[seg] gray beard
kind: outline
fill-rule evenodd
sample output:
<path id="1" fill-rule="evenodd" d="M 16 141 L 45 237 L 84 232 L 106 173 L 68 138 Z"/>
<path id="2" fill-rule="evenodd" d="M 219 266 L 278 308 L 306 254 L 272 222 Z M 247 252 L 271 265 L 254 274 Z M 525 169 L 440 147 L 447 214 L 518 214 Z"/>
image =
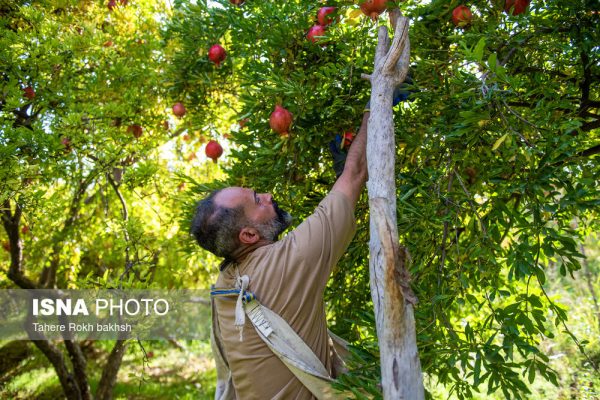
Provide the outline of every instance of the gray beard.
<path id="1" fill-rule="evenodd" d="M 257 229 L 261 237 L 266 240 L 273 242 L 275 242 L 278 238 L 291 224 L 292 220 L 292 216 L 287 212 L 283 210 L 276 206 L 275 209 L 277 216 L 271 220 L 265 223 L 259 224 L 255 224 L 255 229 Z"/>

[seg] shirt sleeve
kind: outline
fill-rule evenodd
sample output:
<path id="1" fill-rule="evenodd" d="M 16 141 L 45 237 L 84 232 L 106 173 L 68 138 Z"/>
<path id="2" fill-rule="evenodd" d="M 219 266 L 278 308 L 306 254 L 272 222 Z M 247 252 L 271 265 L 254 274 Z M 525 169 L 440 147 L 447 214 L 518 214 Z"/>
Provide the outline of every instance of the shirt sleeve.
<path id="1" fill-rule="evenodd" d="M 282 248 L 285 259 L 283 266 L 284 279 L 292 286 L 292 291 L 303 291 L 308 295 L 322 296 L 323 292 L 332 269 L 346 250 L 354 235 L 356 227 L 354 215 L 354 208 L 349 200 L 342 192 L 332 191 L 322 200 L 313 213 L 295 229 L 286 235 L 282 240 Z"/>

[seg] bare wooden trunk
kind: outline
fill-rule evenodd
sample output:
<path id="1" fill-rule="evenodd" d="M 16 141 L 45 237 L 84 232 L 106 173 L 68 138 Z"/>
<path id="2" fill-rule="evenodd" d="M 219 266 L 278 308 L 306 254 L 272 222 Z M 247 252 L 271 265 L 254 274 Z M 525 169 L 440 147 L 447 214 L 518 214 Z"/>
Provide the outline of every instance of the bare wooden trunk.
<path id="1" fill-rule="evenodd" d="M 116 382 L 119 369 L 128 344 L 128 340 L 117 340 L 109 356 L 106 364 L 103 370 L 96 394 L 96 400 L 111 400 L 113 397 L 113 392 Z"/>
<path id="2" fill-rule="evenodd" d="M 392 103 L 394 88 L 405 80 L 408 68 L 409 45 L 408 40 L 408 21 L 395 10 L 390 15 L 396 32 L 391 46 L 386 27 L 380 27 L 373 75 L 367 77 L 372 84 L 371 113 L 368 124 L 367 158 L 369 179 L 367 183 L 370 207 L 370 282 L 376 317 L 376 323 L 380 348 L 382 383 L 384 399 L 424 399 L 424 393 L 421 370 L 417 347 L 413 306 L 415 301 L 408 284 L 409 277 L 405 267 L 405 257 L 398 244 L 396 208 L 395 161 L 395 145 Z"/>

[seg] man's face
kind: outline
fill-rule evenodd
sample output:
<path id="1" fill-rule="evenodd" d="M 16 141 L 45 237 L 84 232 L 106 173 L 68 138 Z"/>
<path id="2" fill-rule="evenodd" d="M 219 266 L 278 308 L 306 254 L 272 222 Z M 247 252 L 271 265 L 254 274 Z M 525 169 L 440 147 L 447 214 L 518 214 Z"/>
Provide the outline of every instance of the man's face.
<path id="1" fill-rule="evenodd" d="M 217 205 L 231 208 L 242 206 L 247 217 L 251 225 L 259 231 L 262 238 L 271 241 L 275 241 L 280 234 L 291 224 L 292 217 L 289 213 L 279 208 L 277 204 L 273 199 L 271 194 L 263 193 L 257 193 L 253 190 L 248 188 L 235 187 L 231 187 L 222 190 L 215 196 L 215 202 Z"/>

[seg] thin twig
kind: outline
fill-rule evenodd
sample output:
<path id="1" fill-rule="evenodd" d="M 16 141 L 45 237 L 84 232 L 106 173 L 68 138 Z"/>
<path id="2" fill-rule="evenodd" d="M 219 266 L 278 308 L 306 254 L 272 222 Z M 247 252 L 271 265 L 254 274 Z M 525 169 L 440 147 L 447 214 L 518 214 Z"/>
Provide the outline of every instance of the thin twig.
<path id="1" fill-rule="evenodd" d="M 467 200 L 473 212 L 477 218 L 481 226 L 482 231 L 485 237 L 486 235 L 487 237 L 487 230 L 484 224 L 476 210 L 472 200 L 471 196 L 462 179 L 456 170 L 457 169 L 454 169 L 454 173 L 458 180 L 463 190 L 467 196 Z"/>

